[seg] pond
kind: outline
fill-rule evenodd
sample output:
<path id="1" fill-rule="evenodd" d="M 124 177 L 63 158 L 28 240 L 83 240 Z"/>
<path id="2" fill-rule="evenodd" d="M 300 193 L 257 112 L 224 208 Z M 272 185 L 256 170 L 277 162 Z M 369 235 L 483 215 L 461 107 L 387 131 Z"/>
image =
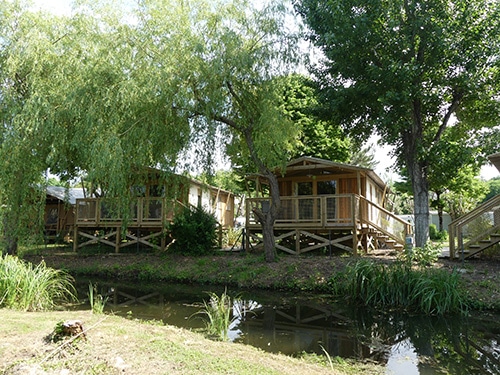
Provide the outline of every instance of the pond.
<path id="1" fill-rule="evenodd" d="M 449 373 L 456 374 L 500 374 L 500 331 L 499 316 L 483 313 L 468 317 L 454 316 L 444 317 L 410 316 L 368 311 L 360 308 L 355 309 L 339 304 L 334 304 L 325 296 L 311 296 L 264 291 L 226 290 L 230 296 L 239 296 L 233 308 L 235 319 L 230 328 L 229 336 L 232 341 L 254 346 L 269 352 L 280 353 L 295 356 L 305 352 L 323 355 L 327 352 L 330 356 L 375 361 L 385 366 L 387 374 L 424 375 Z M 197 313 L 203 309 L 203 302 L 209 300 L 208 291 L 221 295 L 225 291 L 222 287 L 169 284 L 151 285 L 130 285 L 106 281 L 92 280 L 101 295 L 108 297 L 106 309 L 116 314 L 135 318 L 159 320 L 166 324 L 196 330 L 204 327 L 203 315 Z M 81 280 L 78 285 L 80 301 L 87 298 L 89 282 Z M 88 301 L 79 308 L 89 309 Z"/>

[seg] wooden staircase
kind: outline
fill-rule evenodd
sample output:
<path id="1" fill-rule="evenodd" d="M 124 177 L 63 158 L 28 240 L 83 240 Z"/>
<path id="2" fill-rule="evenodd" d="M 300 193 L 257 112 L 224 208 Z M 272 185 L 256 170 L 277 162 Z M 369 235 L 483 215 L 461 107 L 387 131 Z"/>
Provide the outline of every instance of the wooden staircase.
<path id="1" fill-rule="evenodd" d="M 363 249 L 369 253 L 375 253 L 397 251 L 402 251 L 404 248 L 404 242 L 400 239 L 397 240 L 391 236 L 376 228 L 370 227 L 365 227 L 360 230 L 360 238 L 358 244 L 358 249 Z"/>
<path id="2" fill-rule="evenodd" d="M 455 220 L 448 226 L 449 234 L 450 258 L 452 259 L 460 257 L 464 259 L 470 258 L 479 254 L 485 250 L 491 248 L 500 243 L 500 195 L 497 195 L 470 212 Z"/>
<path id="3" fill-rule="evenodd" d="M 492 234 L 491 234 L 489 239 L 484 239 L 474 244 L 470 244 L 467 246 L 467 250 L 464 249 L 464 259 L 466 259 L 472 257 L 493 246 L 499 243 L 500 243 L 500 234 L 498 233 L 494 233 Z M 461 254 L 457 254 L 457 256 L 459 255 Z"/>

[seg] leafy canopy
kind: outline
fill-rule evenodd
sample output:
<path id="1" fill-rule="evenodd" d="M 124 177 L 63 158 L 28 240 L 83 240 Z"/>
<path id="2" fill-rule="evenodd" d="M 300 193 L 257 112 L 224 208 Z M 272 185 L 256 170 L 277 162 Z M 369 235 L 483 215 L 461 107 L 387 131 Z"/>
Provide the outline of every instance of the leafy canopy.
<path id="1" fill-rule="evenodd" d="M 433 0 L 429 1 L 411 0 L 382 1 L 378 0 L 333 0 L 326 2 L 311 0 L 297 0 L 296 7 L 310 29 L 309 38 L 324 53 L 324 58 L 312 69 L 322 89 L 323 116 L 338 122 L 356 139 L 365 140 L 374 133 L 378 134 L 383 142 L 393 146 L 398 168 L 407 168 L 415 199 L 416 244 L 421 247 L 426 243 L 428 230 L 429 180 L 428 172 L 436 161 L 432 157 L 445 141 L 445 134 L 453 132 L 452 141 L 462 145 L 471 143 L 477 145 L 483 129 L 491 129 L 498 134 L 500 107 L 499 95 L 500 69 L 500 2 L 485 0 Z"/>

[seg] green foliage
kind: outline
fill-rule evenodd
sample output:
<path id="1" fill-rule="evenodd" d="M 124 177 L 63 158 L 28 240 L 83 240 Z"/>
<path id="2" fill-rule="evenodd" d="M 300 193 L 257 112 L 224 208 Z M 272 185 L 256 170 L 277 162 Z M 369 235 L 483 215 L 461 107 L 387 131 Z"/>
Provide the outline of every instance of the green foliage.
<path id="1" fill-rule="evenodd" d="M 170 224 L 168 229 L 174 241 L 170 247 L 173 251 L 188 255 L 205 255 L 213 252 L 217 241 L 217 222 L 213 215 L 207 212 L 202 207 L 185 207 L 175 216 L 173 222 Z"/>
<path id="2" fill-rule="evenodd" d="M 350 302 L 382 309 L 392 309 L 434 315 L 440 315 L 460 312 L 464 313 L 467 309 L 467 299 L 460 283 L 460 275 L 454 271 L 450 273 L 445 270 L 428 268 L 424 269 L 414 269 L 404 262 L 399 262 L 389 265 L 364 261 L 359 261 L 347 268 L 343 276 L 331 281 L 332 289 L 336 295 L 345 296 Z"/>
<path id="3" fill-rule="evenodd" d="M 493 197 L 500 194 L 500 177 L 496 177 L 487 181 L 488 188 L 488 192 L 481 203 L 484 202 Z"/>
<path id="4" fill-rule="evenodd" d="M 375 169 L 379 162 L 375 158 L 375 152 L 376 148 L 372 145 L 368 144 L 363 147 L 358 147 L 358 145 L 353 145 L 352 147 L 351 154 L 350 158 L 348 162 L 353 165 L 360 166 L 366 168 Z"/>
<path id="5" fill-rule="evenodd" d="M 59 303 L 76 299 L 76 293 L 73 283 L 72 277 L 63 271 L 54 269 L 47 267 L 43 261 L 35 266 L 12 256 L 7 255 L 0 258 L 0 306 L 27 311 L 40 311 L 53 309 Z"/>
<path id="6" fill-rule="evenodd" d="M 108 297 L 104 297 L 100 294 L 98 292 L 97 285 L 93 285 L 92 283 L 89 283 L 89 290 L 87 295 L 90 303 L 92 313 L 95 314 L 103 314 L 105 306 L 108 300 Z"/>
<path id="7" fill-rule="evenodd" d="M 431 240 L 438 241 L 442 241 L 447 239 L 448 238 L 448 234 L 446 230 L 440 231 L 439 232 L 435 224 L 431 223 L 429 227 L 429 235 Z"/>
<path id="8" fill-rule="evenodd" d="M 442 251 L 442 246 L 439 244 L 433 244 L 432 242 L 428 241 L 424 247 L 420 247 L 406 248 L 402 253 L 398 254 L 398 259 L 409 267 L 410 267 L 415 263 L 420 267 L 428 267 L 437 262 L 438 258 Z"/>
<path id="9" fill-rule="evenodd" d="M 224 231 L 223 238 L 223 245 L 226 246 L 241 245 L 242 240 L 241 235 L 242 237 L 242 229 L 237 229 L 233 227 L 229 227 Z"/>
<path id="10" fill-rule="evenodd" d="M 232 317 L 233 307 L 238 306 L 238 299 L 236 298 L 232 299 L 226 291 L 219 296 L 215 293 L 211 292 L 207 292 L 211 298 L 208 302 L 204 301 L 204 309 L 196 314 L 201 314 L 206 315 L 206 328 L 209 334 L 217 337 L 222 341 L 227 341 L 230 324 L 238 318 L 237 313 Z"/>
<path id="11" fill-rule="evenodd" d="M 351 143 L 344 134 L 338 123 L 331 120 L 323 120 L 318 117 L 315 111 L 318 106 L 318 92 L 313 81 L 309 78 L 302 75 L 293 74 L 279 79 L 283 82 L 283 101 L 281 105 L 283 111 L 292 121 L 298 129 L 301 129 L 301 133 L 294 150 L 290 156 L 291 159 L 303 156 L 311 156 L 339 162 L 346 162 L 349 157 Z"/>
<path id="12" fill-rule="evenodd" d="M 204 173 L 196 178 L 201 181 L 206 183 L 229 191 L 235 194 L 242 194 L 246 192 L 244 177 L 238 174 L 232 170 L 217 170 L 213 176 Z"/>
<path id="13" fill-rule="evenodd" d="M 494 135 L 500 113 L 498 100 L 499 86 L 500 24 L 500 3 L 496 1 L 476 0 L 384 1 L 334 0 L 326 2 L 314 0 L 300 0 L 293 3 L 309 28 L 309 40 L 323 51 L 325 58 L 311 69 L 321 90 L 320 94 L 323 116 L 339 123 L 355 141 L 366 141 L 374 132 L 380 136 L 383 143 L 393 146 L 397 168 L 407 168 L 414 195 L 415 210 L 423 215 L 415 215 L 415 237 L 417 246 L 423 246 L 427 240 L 429 201 L 429 187 L 435 189 L 449 182 L 446 177 L 462 167 L 460 157 L 464 157 L 467 175 L 478 169 L 475 160 L 485 160 L 484 133 L 490 130 Z"/>

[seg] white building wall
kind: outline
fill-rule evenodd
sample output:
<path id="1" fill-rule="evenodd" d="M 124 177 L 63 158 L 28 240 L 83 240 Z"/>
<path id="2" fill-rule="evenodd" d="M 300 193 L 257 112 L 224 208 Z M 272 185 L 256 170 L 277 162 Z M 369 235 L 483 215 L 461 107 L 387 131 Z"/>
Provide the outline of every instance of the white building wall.
<path id="1" fill-rule="evenodd" d="M 211 199 L 211 192 L 196 185 L 191 185 L 189 190 L 189 194 L 188 198 L 189 204 L 196 207 L 198 206 L 200 194 L 201 194 L 201 204 L 202 208 L 208 212 L 213 213 L 213 209 Z M 222 219 L 217 216 L 216 214 L 216 219 L 218 220 Z"/>

